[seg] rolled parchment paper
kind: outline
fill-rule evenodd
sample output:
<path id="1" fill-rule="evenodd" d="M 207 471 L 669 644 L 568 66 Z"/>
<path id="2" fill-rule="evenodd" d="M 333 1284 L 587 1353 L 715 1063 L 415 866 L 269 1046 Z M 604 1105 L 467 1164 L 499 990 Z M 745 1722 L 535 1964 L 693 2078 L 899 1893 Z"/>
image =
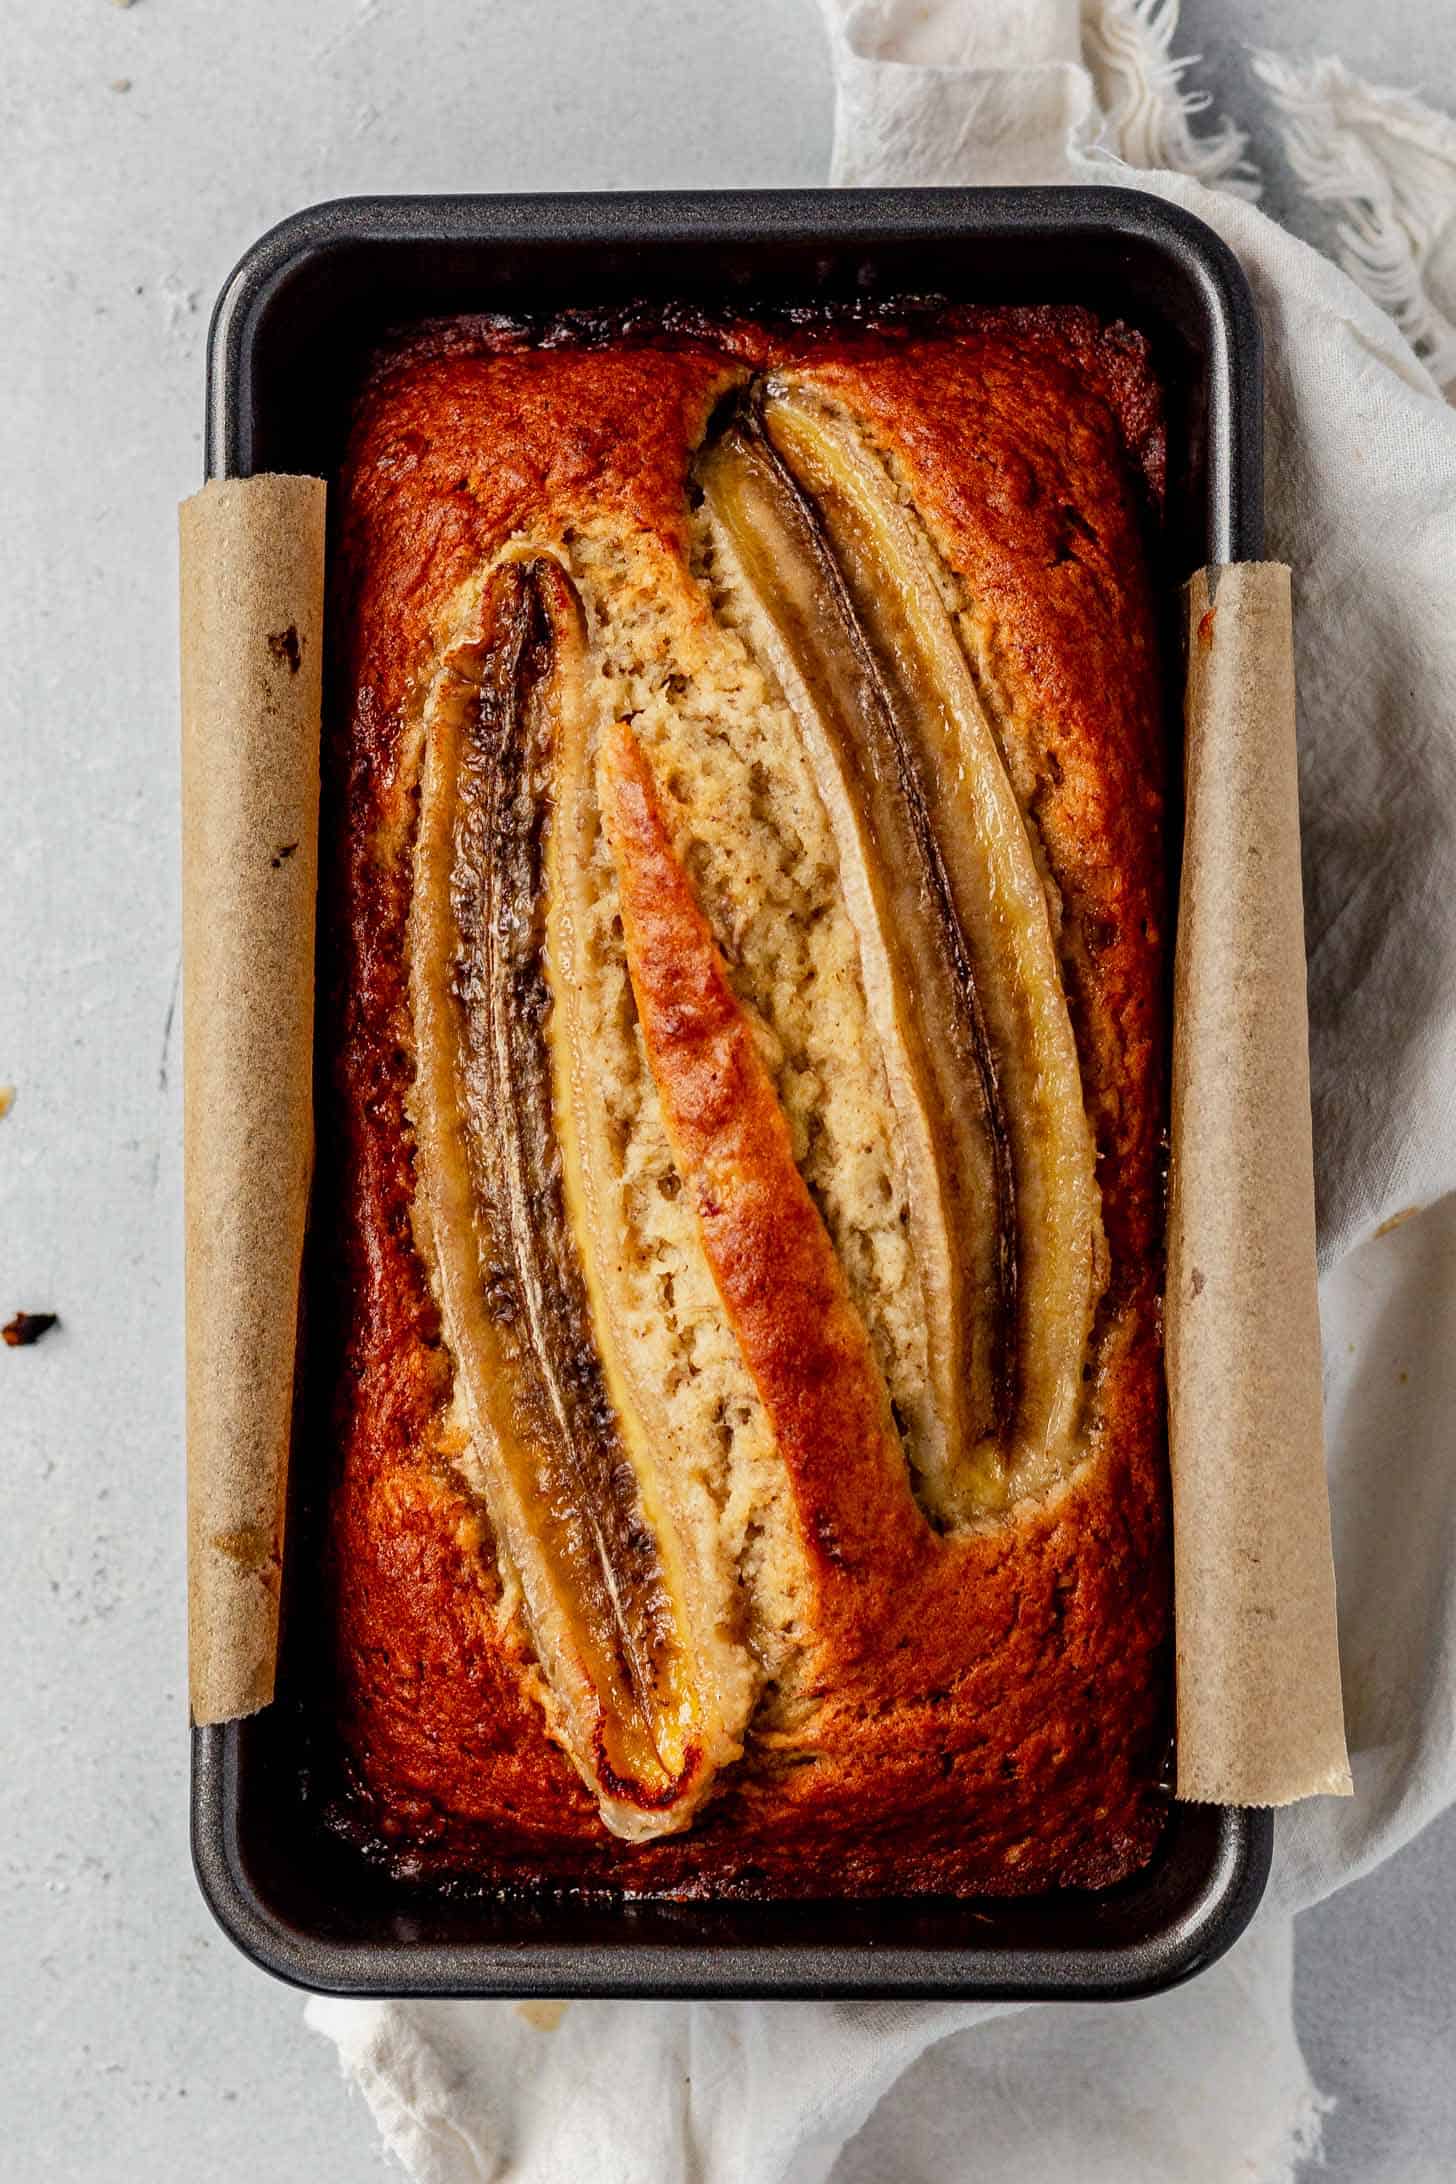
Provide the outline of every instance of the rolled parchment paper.
<path id="1" fill-rule="evenodd" d="M 1289 570 L 1278 564 L 1240 564 L 1199 573 L 1187 588 L 1186 815 L 1175 968 L 1171 1188 L 1166 1318 L 1174 1531 L 1178 1797 L 1264 1806 L 1352 1789 L 1344 1737 L 1323 1437 Z"/>
<path id="2" fill-rule="evenodd" d="M 254 1712 L 272 1699 L 302 1251 L 312 1157 L 312 1067 L 325 487 L 320 479 L 268 475 L 212 483 L 180 508 L 189 1678 L 192 1718 L 206 1724 Z"/>

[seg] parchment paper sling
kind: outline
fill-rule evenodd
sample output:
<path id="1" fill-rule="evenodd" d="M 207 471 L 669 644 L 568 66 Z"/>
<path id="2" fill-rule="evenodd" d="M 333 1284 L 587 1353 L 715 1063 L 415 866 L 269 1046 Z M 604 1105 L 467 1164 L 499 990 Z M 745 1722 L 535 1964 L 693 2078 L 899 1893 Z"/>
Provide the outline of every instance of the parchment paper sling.
<path id="1" fill-rule="evenodd" d="M 212 484 L 181 508 L 184 1079 L 190 1700 L 195 1720 L 208 1723 L 251 1713 L 272 1699 L 301 1256 L 312 1160 L 312 1063 L 325 486 L 317 479 L 264 476 Z"/>
<path id="2" fill-rule="evenodd" d="M 1276 1806 L 1313 1793 L 1351 1791 L 1344 1737 L 1323 1438 L 1289 571 L 1279 564 L 1240 564 L 1200 573 L 1187 588 L 1186 813 L 1175 971 L 1171 1196 L 1166 1321 L 1174 1523 L 1179 1797 Z"/>
<path id="3" fill-rule="evenodd" d="M 1350 1787 L 1342 1727 L 1321 1421 L 1288 571 L 1273 564 L 1203 572 L 1189 588 L 1187 822 L 1178 936 L 1168 1317 L 1181 1797 L 1261 1804 Z M 311 1092 L 324 489 L 317 479 L 262 477 L 210 485 L 182 508 L 183 771 L 190 1684 L 194 1719 L 217 1722 L 256 1710 L 272 1697 L 300 1266 L 312 1150 Z"/>

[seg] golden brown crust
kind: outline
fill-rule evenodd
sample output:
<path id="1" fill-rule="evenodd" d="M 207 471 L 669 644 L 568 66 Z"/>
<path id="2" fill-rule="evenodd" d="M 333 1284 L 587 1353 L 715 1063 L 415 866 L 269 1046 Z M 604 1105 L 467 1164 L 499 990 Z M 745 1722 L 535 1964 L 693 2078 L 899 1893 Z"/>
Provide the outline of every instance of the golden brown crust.
<path id="1" fill-rule="evenodd" d="M 603 762 L 603 816 L 618 865 L 628 960 L 646 1046 L 681 1176 L 692 1194 L 707 1257 L 734 1333 L 763 1400 L 791 1486 L 821 1608 L 814 1621 L 824 1641 L 815 1674 L 842 1696 L 848 1666 L 867 1661 L 875 1687 L 886 1693 L 894 1659 L 879 1658 L 884 1611 L 914 1573 L 927 1529 L 914 1507 L 880 1375 L 836 1256 L 794 1160 L 788 1124 L 715 942 L 676 857 L 649 768 L 628 725 L 621 722 L 608 732 Z"/>
<path id="2" fill-rule="evenodd" d="M 847 1893 L 910 1889 L 1008 1890 L 1113 1880 L 1146 1858 L 1162 1820 L 1156 1777 L 1166 1723 L 1168 1587 L 1158 1306 L 1164 1027 L 1163 731 L 1135 461 L 1157 447 L 1156 402 L 1134 344 L 1074 312 L 966 314 L 948 335 L 728 332 L 601 349 L 517 350 L 461 337 L 390 365 L 365 394 L 345 471 L 334 590 L 335 682 L 327 739 L 336 858 L 324 1035 L 335 1058 L 343 1342 L 336 1407 L 340 1454 L 331 1530 L 342 1723 L 371 1829 L 413 1858 L 480 1875 L 682 1892 Z M 545 1734 L 528 1645 L 503 1603 L 481 1516 L 438 1449 L 450 1373 L 411 1236 L 405 858 L 392 845 L 409 814 L 398 758 L 402 715 L 430 654 L 442 602 L 514 532 L 606 512 L 685 557 L 687 465 L 714 401 L 744 368 L 808 359 L 901 465 L 941 555 L 1000 631 L 1001 672 L 1051 774 L 1035 813 L 1069 922 L 1075 1027 L 1094 1122 L 1119 1324 L 1118 1357 L 1103 1372 L 1097 1451 L 1062 1495 L 941 1551 L 909 1498 L 847 1493 L 811 1401 L 804 1445 L 822 1472 L 806 1502 L 821 1580 L 861 1567 L 852 1613 L 825 1621 L 822 1704 L 749 1755 L 686 1838 L 629 1847 L 610 1840 L 571 1765 Z M 791 1401 L 807 1332 L 765 1312 L 758 1350 Z M 768 1243 L 749 1228 L 734 1236 L 746 1309 L 763 1287 Z M 709 1074 L 689 1082 L 683 1116 L 707 1132 L 722 1092 Z M 747 1151 L 771 1168 L 780 1155 L 763 1134 Z"/>

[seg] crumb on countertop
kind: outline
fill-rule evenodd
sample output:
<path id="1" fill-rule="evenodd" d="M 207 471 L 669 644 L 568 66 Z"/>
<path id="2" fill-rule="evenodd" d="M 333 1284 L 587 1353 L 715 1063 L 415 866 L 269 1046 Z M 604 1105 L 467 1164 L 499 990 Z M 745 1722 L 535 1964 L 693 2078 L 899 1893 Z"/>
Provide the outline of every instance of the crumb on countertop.
<path id="1" fill-rule="evenodd" d="M 53 1313 L 29 1313 L 19 1310 L 0 1331 L 0 1336 L 6 1345 L 13 1348 L 32 1345 L 58 1323 L 58 1316 Z"/>

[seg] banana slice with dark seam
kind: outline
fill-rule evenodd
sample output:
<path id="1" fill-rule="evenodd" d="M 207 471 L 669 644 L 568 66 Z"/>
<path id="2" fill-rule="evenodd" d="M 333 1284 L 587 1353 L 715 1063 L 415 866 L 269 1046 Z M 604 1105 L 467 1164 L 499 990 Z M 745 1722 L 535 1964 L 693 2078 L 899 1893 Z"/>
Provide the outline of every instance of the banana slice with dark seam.
<path id="1" fill-rule="evenodd" d="M 768 441 L 753 408 L 745 404 L 711 446 L 698 468 L 717 550 L 754 604 L 752 642 L 785 691 L 840 847 L 842 887 L 860 942 L 862 974 L 894 1106 L 905 1169 L 908 1224 L 926 1309 L 933 1400 L 913 1422 L 912 1443 L 931 1480 L 946 1481 L 957 1450 L 1007 1428 L 1014 1391 L 1014 1190 L 999 1094 L 948 884 L 885 676 L 868 645 L 816 512 Z"/>
<path id="2" fill-rule="evenodd" d="M 749 638 L 782 685 L 835 830 L 909 1182 L 911 1236 L 925 1289 L 936 1428 L 916 1449 L 927 1503 L 948 1521 L 999 1507 L 1061 1452 L 1080 1424 L 1085 1354 L 1105 1264 L 1094 1146 L 1043 885 L 1012 786 L 922 541 L 882 465 L 851 422 L 801 387 L 773 379 L 736 406 L 700 457 L 698 475 L 715 544 L 750 599 Z"/>
<path id="3" fill-rule="evenodd" d="M 554 1103 L 545 880 L 560 758 L 565 710 L 581 702 L 583 634 L 576 595 L 557 561 L 542 553 L 504 561 L 485 590 L 479 639 L 448 654 L 427 710 L 410 930 L 411 1000 L 417 1046 L 415 1235 L 432 1280 L 502 1559 L 517 1574 L 556 1729 L 614 1832 L 636 1840 L 686 1827 L 722 1761 L 737 1754 L 751 1686 L 734 1694 L 738 1721 L 727 1721 L 686 1600 L 678 1550 L 654 1498 L 641 1421 L 621 1407 L 625 1382 L 601 1343 L 568 1211 Z"/>

